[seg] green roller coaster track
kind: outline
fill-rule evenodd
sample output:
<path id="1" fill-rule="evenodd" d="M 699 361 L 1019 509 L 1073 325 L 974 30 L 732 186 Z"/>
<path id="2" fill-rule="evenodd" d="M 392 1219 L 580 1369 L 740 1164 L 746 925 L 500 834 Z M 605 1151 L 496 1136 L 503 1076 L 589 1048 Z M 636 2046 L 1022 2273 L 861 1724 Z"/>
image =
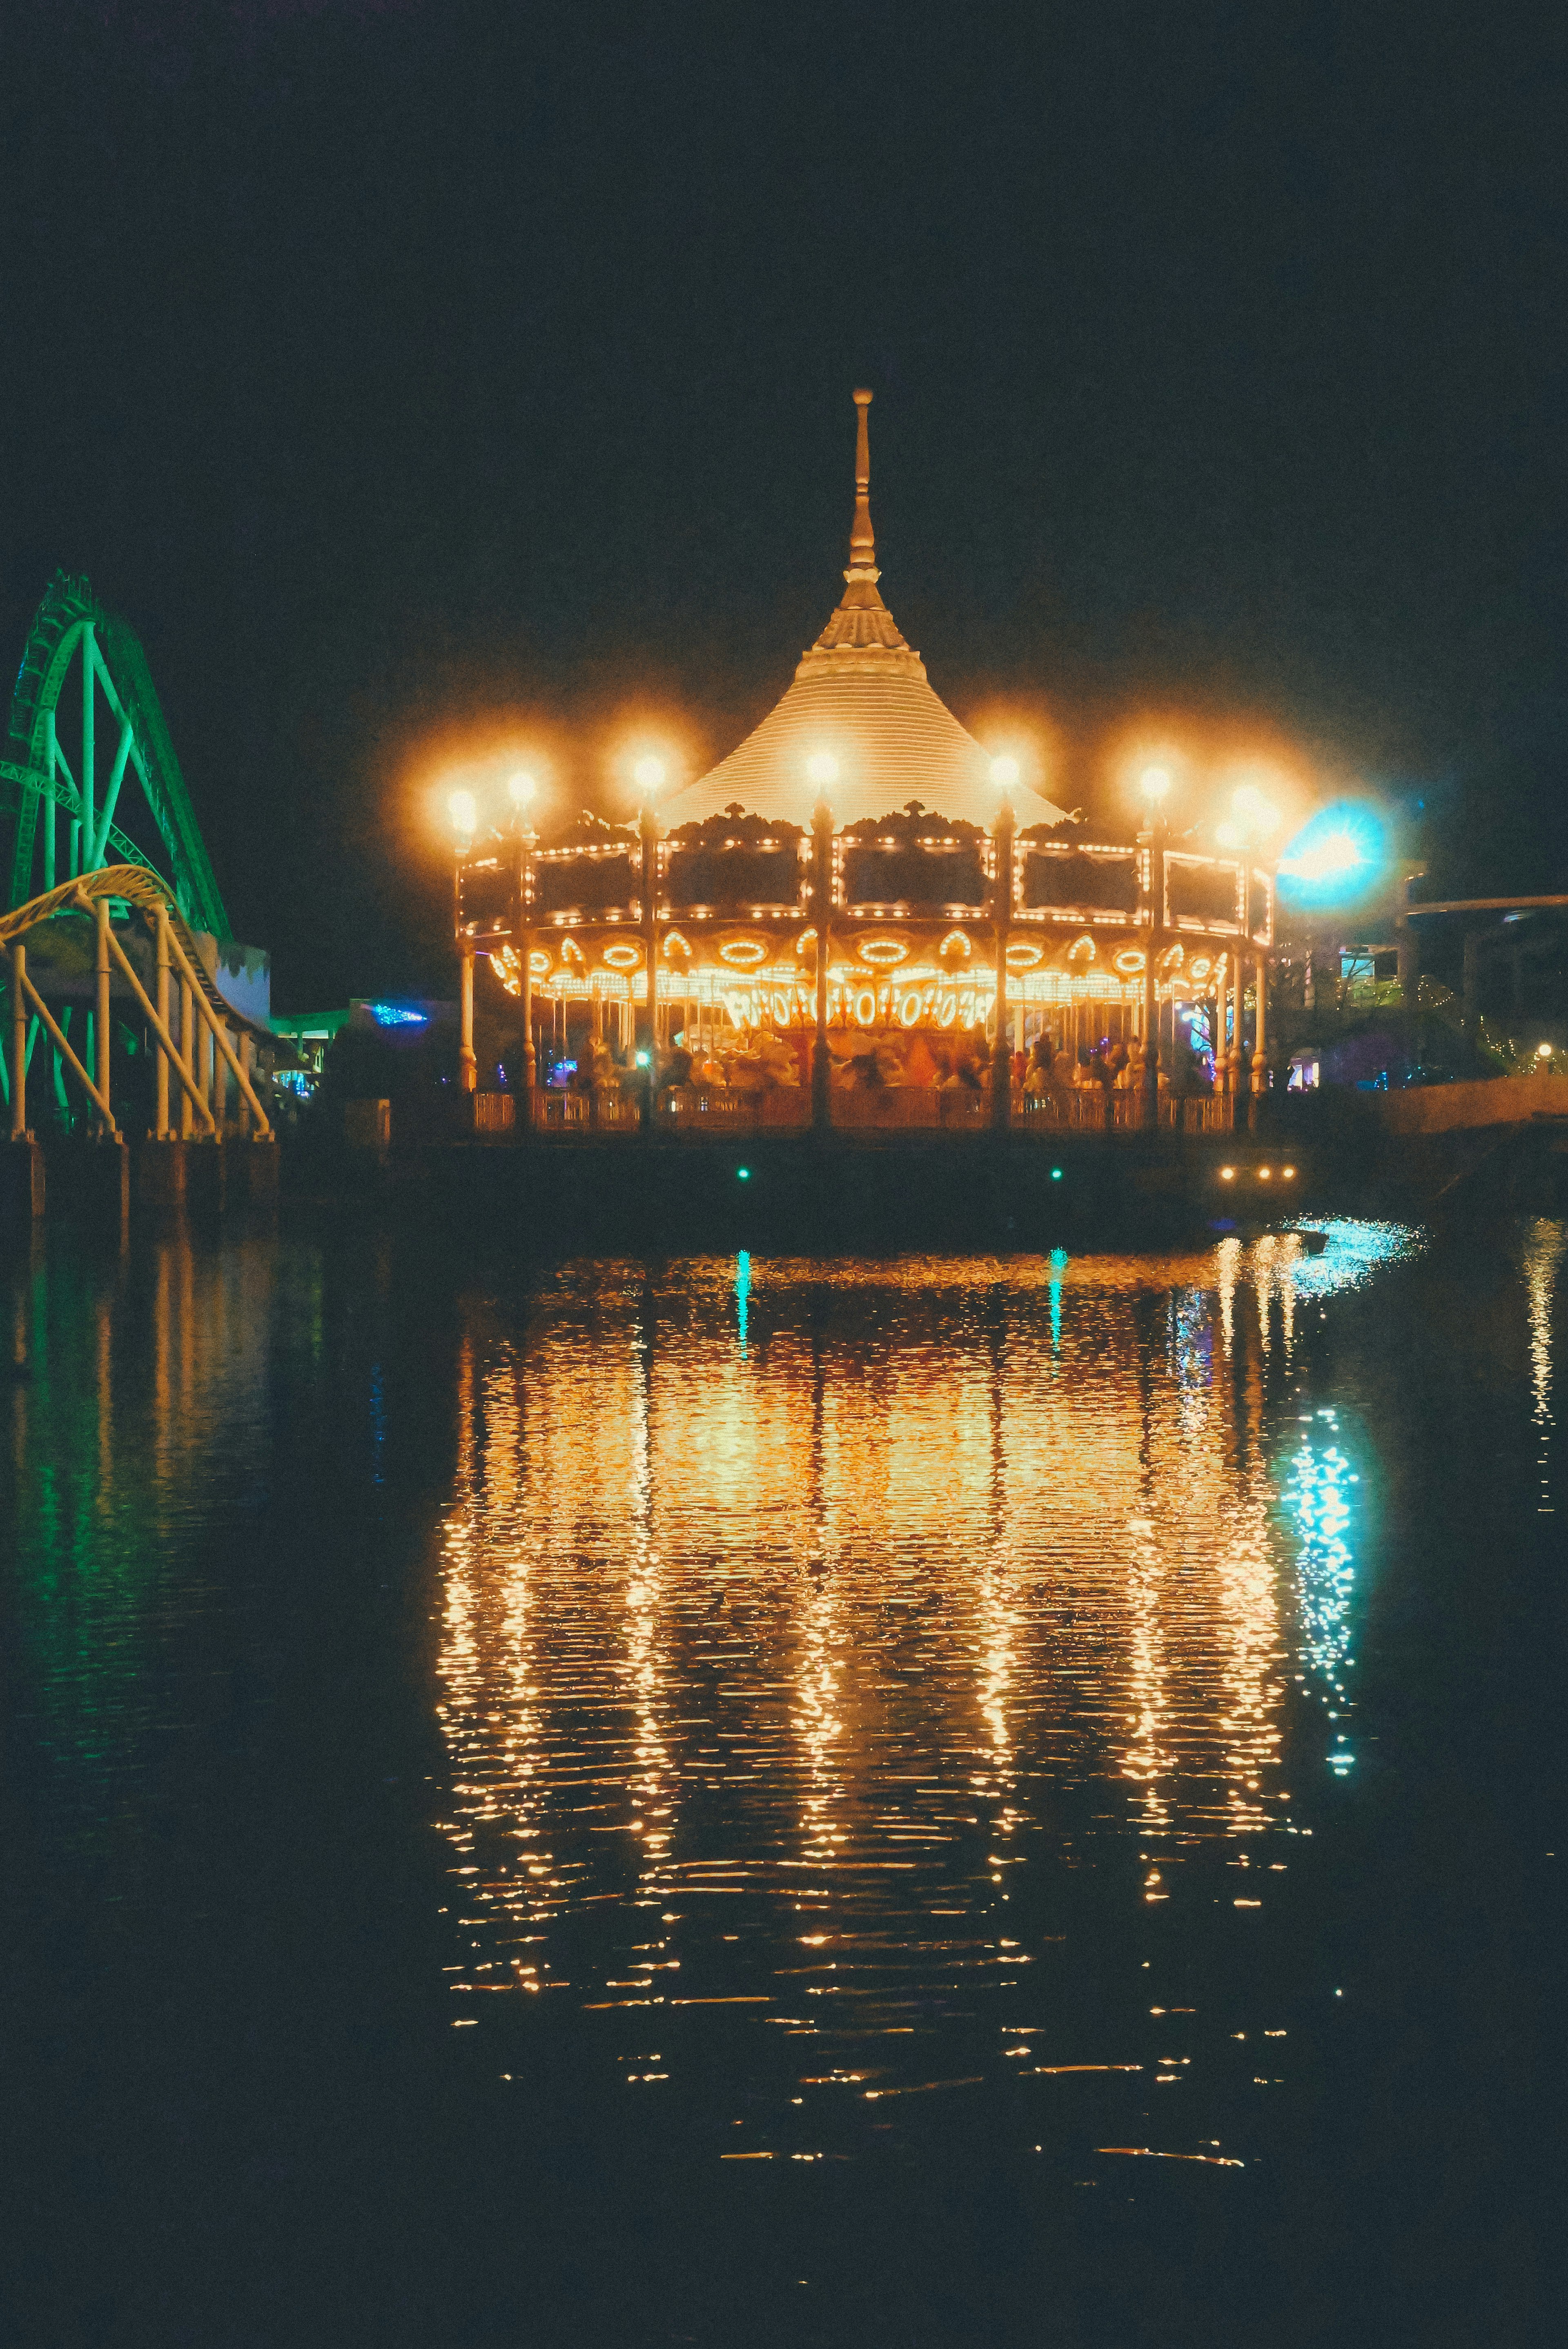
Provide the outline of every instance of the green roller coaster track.
<path id="1" fill-rule="evenodd" d="M 232 932 L 140 642 L 126 622 L 96 603 L 87 579 L 57 573 L 37 610 L 18 671 L 0 761 L 0 841 L 9 820 L 11 854 L 6 905 L 14 909 L 62 881 L 99 870 L 108 863 L 141 865 L 164 881 L 187 925 L 226 941 Z M 114 821 L 129 773 L 134 776 L 168 860 L 164 874 Z M 75 774 L 58 740 L 57 715 L 73 665 L 80 689 L 80 732 Z M 101 700 L 116 730 L 112 759 L 100 780 L 96 754 L 98 711 Z"/>

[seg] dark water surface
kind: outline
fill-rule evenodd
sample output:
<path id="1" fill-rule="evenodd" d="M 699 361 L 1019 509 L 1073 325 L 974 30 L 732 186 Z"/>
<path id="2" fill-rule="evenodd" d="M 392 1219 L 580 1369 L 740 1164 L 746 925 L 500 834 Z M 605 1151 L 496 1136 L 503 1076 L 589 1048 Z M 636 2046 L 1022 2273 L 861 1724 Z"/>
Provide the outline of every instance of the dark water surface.
<path id="1" fill-rule="evenodd" d="M 140 1235 L 117 1257 L 57 1234 L 0 1270 L 6 1356 L 28 1370 L 0 1391 L 5 2337 L 28 2343 L 1536 2343 L 1557 2331 L 1564 1546 L 1553 1397 L 1568 1226 L 1534 1221 L 1463 1241 L 1346 1222 L 1315 1258 L 1290 1237 L 1182 1257 L 526 1263 L 451 1240 L 298 1229 L 212 1241 Z"/>

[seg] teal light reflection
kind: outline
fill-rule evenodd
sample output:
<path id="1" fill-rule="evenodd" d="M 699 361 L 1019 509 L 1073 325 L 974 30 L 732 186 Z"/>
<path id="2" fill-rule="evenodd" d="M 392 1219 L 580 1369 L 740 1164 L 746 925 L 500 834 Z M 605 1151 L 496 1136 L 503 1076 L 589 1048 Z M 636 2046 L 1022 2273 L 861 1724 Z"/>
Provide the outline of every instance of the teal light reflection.
<path id="1" fill-rule="evenodd" d="M 1303 1678 L 1315 1682 L 1331 1723 L 1340 1722 L 1352 1705 L 1345 1677 L 1351 1668 L 1351 1612 L 1354 1596 L 1353 1506 L 1360 1479 L 1342 1444 L 1336 1412 L 1323 1407 L 1303 1420 L 1299 1439 L 1288 1460 L 1289 1475 L 1282 1497 L 1295 1527 Z M 1343 1778 L 1354 1765 L 1355 1756 L 1346 1729 L 1336 1728 L 1328 1757 L 1329 1766 Z"/>
<path id="2" fill-rule="evenodd" d="M 746 1360 L 748 1349 L 748 1303 L 751 1283 L 749 1252 L 745 1250 L 738 1251 L 735 1287 L 738 1319 L 738 1348 L 741 1358 Z"/>
<path id="3" fill-rule="evenodd" d="M 1061 1336 L 1061 1306 L 1063 1280 L 1068 1260 L 1068 1252 L 1060 1247 L 1051 1250 L 1048 1257 L 1049 1275 L 1049 1305 L 1051 1344 L 1053 1354 L 1059 1354 Z"/>

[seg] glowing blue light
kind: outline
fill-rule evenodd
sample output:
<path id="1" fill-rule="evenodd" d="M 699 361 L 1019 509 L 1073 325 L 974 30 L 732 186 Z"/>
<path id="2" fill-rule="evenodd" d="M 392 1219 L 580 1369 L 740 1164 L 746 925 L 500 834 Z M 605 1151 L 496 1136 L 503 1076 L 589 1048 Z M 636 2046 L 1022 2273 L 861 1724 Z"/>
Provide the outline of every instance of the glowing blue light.
<path id="1" fill-rule="evenodd" d="M 1052 1181 L 1057 1181 L 1063 1179 L 1063 1170 L 1059 1167 L 1054 1167 L 1050 1170 Z"/>
<path id="2" fill-rule="evenodd" d="M 422 1026 L 428 1023 L 428 1015 L 422 1011 L 397 1004 L 375 1002 L 366 1007 L 376 1022 L 382 1027 Z"/>
<path id="3" fill-rule="evenodd" d="M 1387 858 L 1385 826 L 1377 811 L 1364 802 L 1343 801 L 1318 811 L 1287 844 L 1277 864 L 1280 893 L 1285 903 L 1304 907 L 1345 903 L 1365 894 L 1382 874 Z"/>
<path id="4" fill-rule="evenodd" d="M 738 1179 L 744 1182 L 750 1180 L 750 1169 L 746 1167 L 739 1167 L 737 1171 Z"/>

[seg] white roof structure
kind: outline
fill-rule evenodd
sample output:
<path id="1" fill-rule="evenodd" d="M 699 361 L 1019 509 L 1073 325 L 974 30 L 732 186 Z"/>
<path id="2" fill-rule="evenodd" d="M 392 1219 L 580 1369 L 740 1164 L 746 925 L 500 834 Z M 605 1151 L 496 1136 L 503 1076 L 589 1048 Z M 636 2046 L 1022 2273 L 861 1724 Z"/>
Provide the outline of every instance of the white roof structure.
<path id="1" fill-rule="evenodd" d="M 908 646 L 880 595 L 869 503 L 868 390 L 858 390 L 856 499 L 844 596 L 815 644 L 804 653 L 785 696 L 748 737 L 717 767 L 659 805 L 659 822 L 665 832 L 723 813 L 734 804 L 766 820 L 810 827 L 818 800 L 826 797 L 838 830 L 890 814 L 914 801 L 941 816 L 990 829 L 999 806 L 990 755 L 965 730 L 931 688 L 921 656 Z M 1009 791 L 1017 827 L 1065 821 L 1064 812 L 1020 781 Z M 836 764 L 831 781 L 819 780 L 827 758 Z"/>

